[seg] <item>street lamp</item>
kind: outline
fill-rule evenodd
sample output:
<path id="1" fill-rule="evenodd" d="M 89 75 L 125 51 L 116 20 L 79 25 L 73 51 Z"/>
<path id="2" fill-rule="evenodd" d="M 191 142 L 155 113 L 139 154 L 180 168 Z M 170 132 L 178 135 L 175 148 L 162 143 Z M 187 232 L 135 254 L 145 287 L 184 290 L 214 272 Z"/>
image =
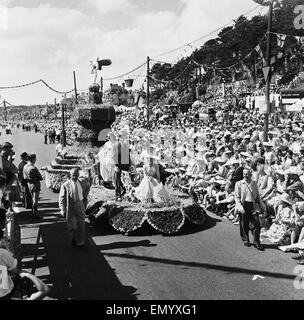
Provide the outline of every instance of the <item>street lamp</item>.
<path id="1" fill-rule="evenodd" d="M 61 106 L 62 128 L 61 143 L 64 148 L 66 145 L 66 139 L 65 122 L 65 114 L 66 98 L 66 94 L 64 94 L 64 98 L 61 102 Z"/>

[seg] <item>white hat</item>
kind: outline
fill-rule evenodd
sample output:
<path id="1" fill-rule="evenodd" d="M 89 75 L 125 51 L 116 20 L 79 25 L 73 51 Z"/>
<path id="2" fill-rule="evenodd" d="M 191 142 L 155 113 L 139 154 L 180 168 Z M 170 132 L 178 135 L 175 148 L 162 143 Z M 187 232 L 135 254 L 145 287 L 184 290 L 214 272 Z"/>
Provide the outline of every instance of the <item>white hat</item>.
<path id="1" fill-rule="evenodd" d="M 240 154 L 244 157 L 251 158 L 252 156 L 250 153 L 246 152 L 241 152 Z"/>
<path id="2" fill-rule="evenodd" d="M 226 166 L 231 166 L 235 164 L 239 164 L 239 160 L 238 160 L 234 158 L 230 159 L 225 165 Z"/>
<path id="3" fill-rule="evenodd" d="M 284 176 L 286 172 L 285 171 L 281 169 L 277 169 L 275 172 L 280 175 L 283 175 Z"/>
<path id="4" fill-rule="evenodd" d="M 268 147 L 274 147 L 273 144 L 272 144 L 269 142 L 265 142 L 264 141 L 263 146 Z"/>
<path id="5" fill-rule="evenodd" d="M 218 157 L 214 159 L 216 162 L 221 163 L 225 163 L 226 161 L 226 160 L 220 157 Z"/>
<path id="6" fill-rule="evenodd" d="M 290 204 L 288 205 L 293 205 L 293 203 L 289 195 L 290 194 L 285 193 L 281 195 L 280 194 L 279 199 L 284 202 Z"/>
<path id="7" fill-rule="evenodd" d="M 303 173 L 295 166 L 291 166 L 286 172 L 287 174 L 294 175 L 300 175 Z"/>

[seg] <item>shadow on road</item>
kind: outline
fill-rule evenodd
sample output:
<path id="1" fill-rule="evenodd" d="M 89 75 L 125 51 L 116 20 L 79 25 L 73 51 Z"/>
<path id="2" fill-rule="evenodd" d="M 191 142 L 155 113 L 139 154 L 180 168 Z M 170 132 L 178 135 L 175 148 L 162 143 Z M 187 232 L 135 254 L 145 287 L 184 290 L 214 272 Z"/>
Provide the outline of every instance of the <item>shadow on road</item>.
<path id="1" fill-rule="evenodd" d="M 152 243 L 148 240 L 143 240 L 141 241 L 134 241 L 136 242 L 128 241 L 122 241 L 114 242 L 109 244 L 101 245 L 97 245 L 98 250 L 105 250 L 120 249 L 125 248 L 144 247 L 154 247 L 158 245 Z"/>
<path id="2" fill-rule="evenodd" d="M 236 267 L 218 265 L 214 264 L 194 262 L 181 261 L 177 260 L 172 260 L 160 258 L 141 256 L 132 255 L 128 254 L 104 253 L 104 256 L 113 257 L 136 260 L 141 260 L 149 262 L 167 264 L 180 266 L 184 267 L 188 267 L 201 268 L 221 271 L 228 274 L 236 273 L 237 274 L 250 274 L 254 275 L 258 274 L 262 276 L 273 278 L 287 279 L 294 280 L 295 276 L 293 275 L 285 274 L 281 273 L 258 270 L 248 269 Z"/>
<path id="3" fill-rule="evenodd" d="M 173 235 L 174 236 L 179 236 L 197 233 L 203 231 L 210 229 L 215 227 L 217 223 L 222 222 L 222 220 L 212 217 L 205 213 L 205 215 L 206 219 L 204 224 L 202 225 L 196 225 L 192 223 L 186 219 L 185 224 L 182 229 L 178 233 Z"/>
<path id="4" fill-rule="evenodd" d="M 59 222 L 51 224 L 40 225 L 36 244 L 30 245 L 22 245 L 23 257 L 35 257 L 29 261 L 25 261 L 29 259 L 23 259 L 22 268 L 26 268 L 31 269 L 34 274 L 37 268 L 49 267 L 50 276 L 48 280 L 52 285 L 51 297 L 60 300 L 136 300 L 136 288 L 123 286 L 115 274 L 115 270 L 113 270 L 97 247 L 90 241 L 88 232 L 87 231 L 86 248 L 84 249 L 73 248 L 70 244 L 67 233 L 65 222 Z"/>

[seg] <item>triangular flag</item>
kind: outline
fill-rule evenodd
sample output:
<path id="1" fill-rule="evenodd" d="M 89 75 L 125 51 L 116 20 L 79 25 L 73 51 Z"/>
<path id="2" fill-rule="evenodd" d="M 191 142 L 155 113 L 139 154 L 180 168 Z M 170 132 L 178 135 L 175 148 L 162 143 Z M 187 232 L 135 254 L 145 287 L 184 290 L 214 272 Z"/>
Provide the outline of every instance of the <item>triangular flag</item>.
<path id="1" fill-rule="evenodd" d="M 287 36 L 288 35 L 278 34 L 277 35 L 277 45 L 282 48 L 284 46 L 285 40 Z"/>
<path id="2" fill-rule="evenodd" d="M 304 37 L 299 37 L 299 40 L 298 41 L 300 45 L 304 45 Z"/>
<path id="3" fill-rule="evenodd" d="M 265 81 L 267 81 L 269 75 L 270 67 L 265 67 L 263 68 L 262 68 L 264 75 Z"/>
<path id="4" fill-rule="evenodd" d="M 259 56 L 263 58 L 263 53 L 259 44 L 255 47 L 256 52 L 260 55 Z"/>
<path id="5" fill-rule="evenodd" d="M 266 63 L 265 59 L 264 58 L 262 50 L 259 44 L 255 47 L 255 49 L 256 51 L 262 59 L 263 61 L 264 66 Z"/>
<path id="6" fill-rule="evenodd" d="M 301 37 L 299 36 L 295 36 L 296 39 L 299 44 L 300 44 L 300 41 Z"/>

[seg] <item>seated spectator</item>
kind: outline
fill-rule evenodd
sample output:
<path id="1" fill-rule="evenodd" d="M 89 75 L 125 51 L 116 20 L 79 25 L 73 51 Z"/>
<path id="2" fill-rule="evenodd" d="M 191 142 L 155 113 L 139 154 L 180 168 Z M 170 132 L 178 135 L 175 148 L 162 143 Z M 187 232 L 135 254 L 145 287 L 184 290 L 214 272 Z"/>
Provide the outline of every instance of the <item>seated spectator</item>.
<path id="1" fill-rule="evenodd" d="M 298 235 L 299 231 L 297 224 L 300 218 L 292 201 L 290 197 L 287 193 L 283 193 L 280 197 L 281 202 L 278 209 L 278 212 L 270 227 L 268 231 L 261 232 L 261 235 L 268 238 L 271 242 L 276 243 L 280 245 L 287 245 L 295 243 L 295 241 Z"/>
<path id="2" fill-rule="evenodd" d="M 15 289 L 14 291 L 18 298 L 25 300 L 41 300 L 45 298 L 49 293 L 50 292 L 50 288 L 42 281 L 39 278 L 32 274 L 27 272 L 22 272 L 16 277 L 15 282 Z"/>
<path id="3" fill-rule="evenodd" d="M 13 292 L 14 287 L 14 283 L 12 277 L 13 275 L 17 274 L 17 260 L 14 258 L 12 253 L 7 250 L 3 248 L 0 248 L 0 262 L 2 279 L 1 280 L 2 285 L 0 287 L 0 300 L 11 300 L 11 296 Z"/>

